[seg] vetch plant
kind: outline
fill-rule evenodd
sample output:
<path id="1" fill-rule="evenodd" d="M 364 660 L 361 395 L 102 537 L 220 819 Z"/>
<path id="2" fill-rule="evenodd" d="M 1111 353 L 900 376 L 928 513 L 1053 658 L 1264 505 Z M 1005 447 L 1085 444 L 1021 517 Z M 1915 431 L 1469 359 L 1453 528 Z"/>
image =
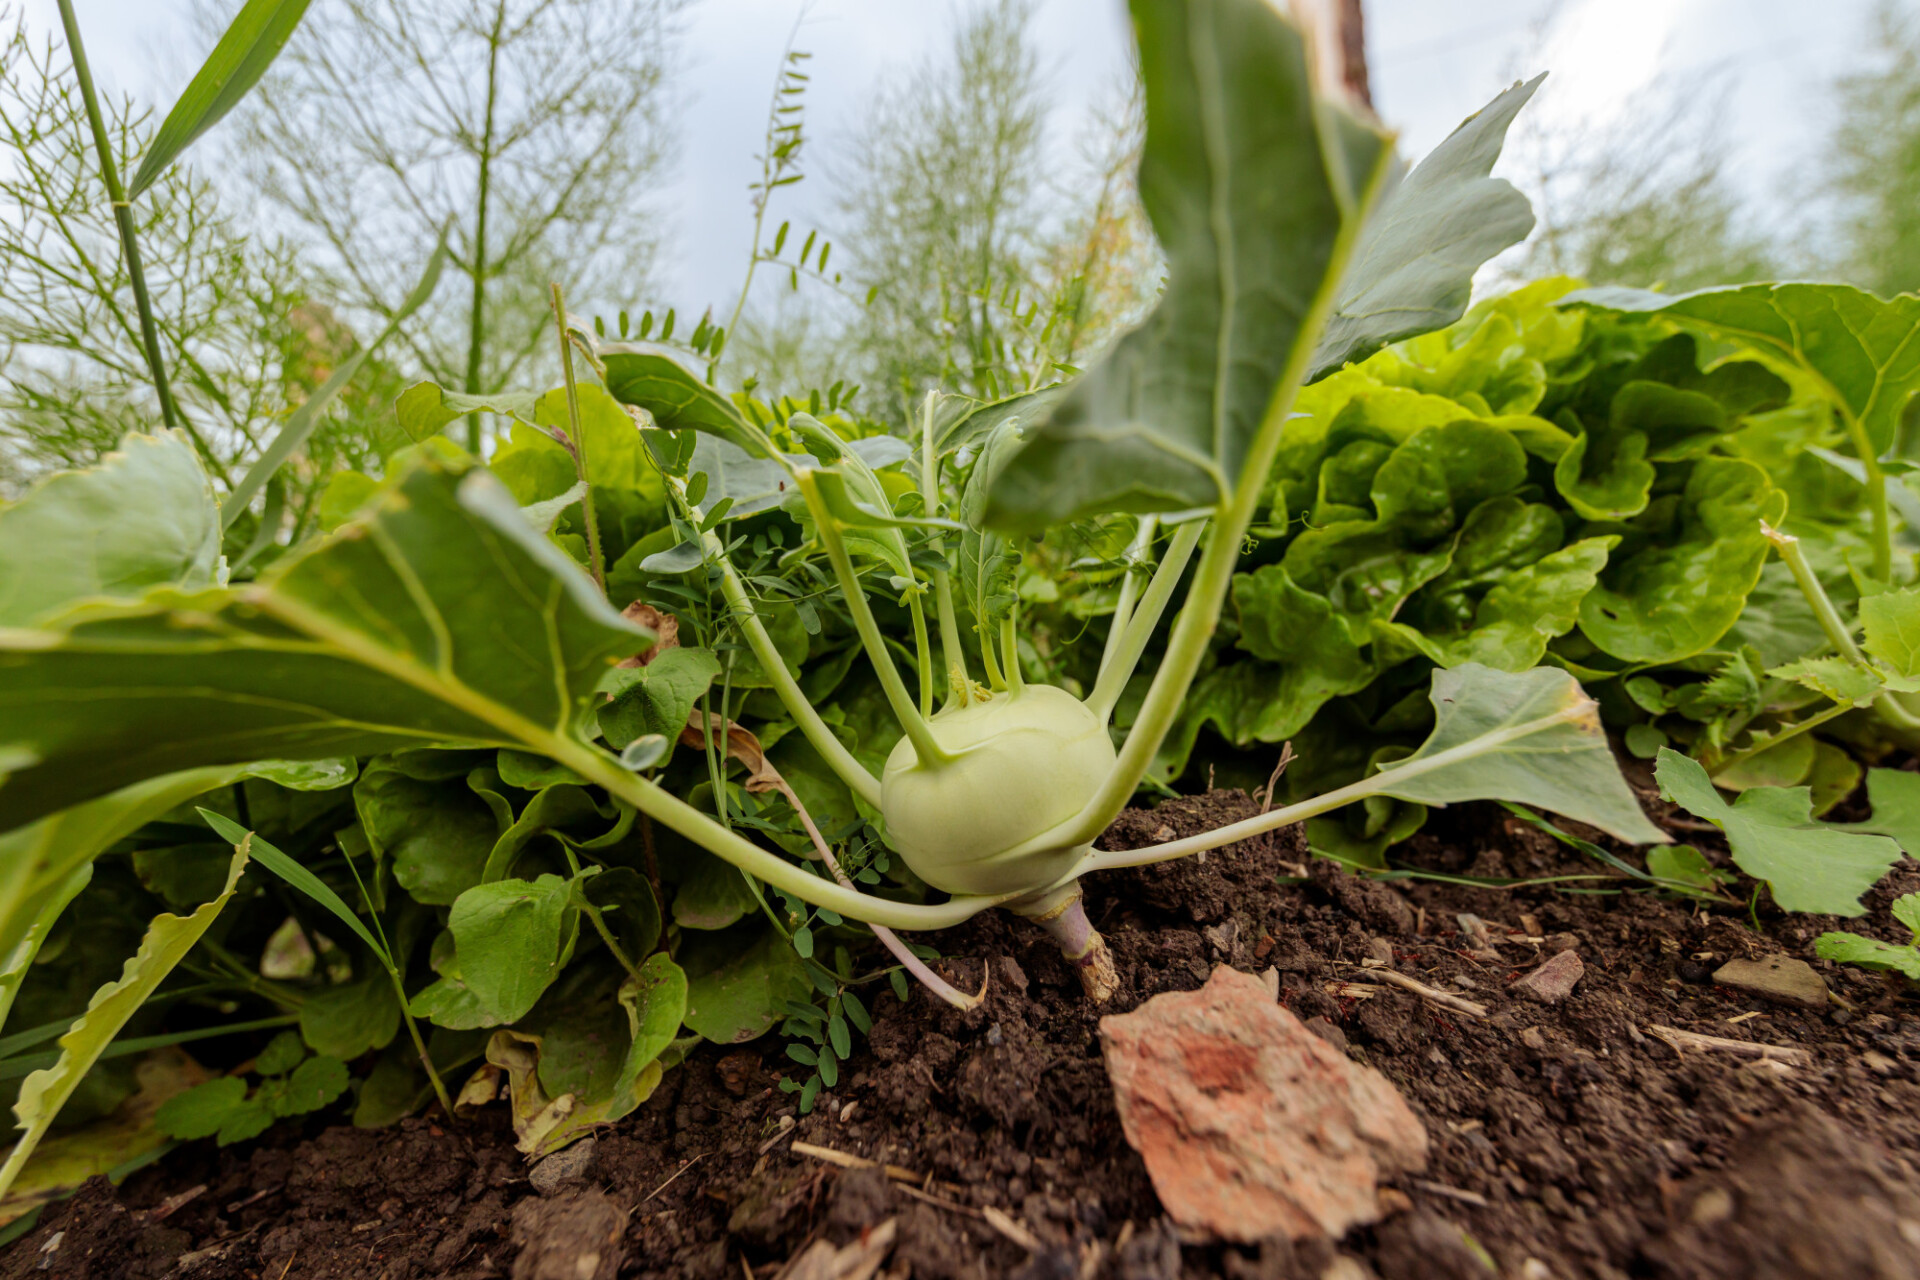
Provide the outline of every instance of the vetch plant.
<path id="1" fill-rule="evenodd" d="M 1214 627 L 1300 385 L 1313 372 L 1460 313 L 1475 265 L 1526 230 L 1524 200 L 1485 173 L 1526 90 L 1512 90 L 1401 181 L 1385 134 L 1314 92 L 1299 33 L 1258 0 L 1135 3 L 1149 113 L 1140 189 L 1171 266 L 1161 305 L 1102 362 L 1069 387 L 970 411 L 928 400 L 911 453 L 914 491 L 891 490 L 856 443 L 806 413 L 783 424 L 797 454 L 666 350 L 610 345 L 593 359 L 612 398 L 646 410 L 679 544 L 640 564 L 648 572 L 716 571 L 728 609 L 773 696 L 919 879 L 952 895 L 945 903 L 895 902 L 790 861 L 742 835 L 717 787 L 712 815 L 652 781 L 653 748 L 625 755 L 596 743 L 609 668 L 654 644 L 485 472 L 447 448 L 427 448 L 329 537 L 284 556 L 250 584 L 159 586 L 138 599 L 78 605 L 0 635 L 0 704 L 7 712 L 0 822 L 17 825 L 161 773 L 260 758 L 325 758 L 451 744 L 529 751 L 782 893 L 884 929 L 935 930 L 1003 905 L 1052 932 L 1096 1000 L 1113 991 L 1112 963 L 1080 904 L 1079 878 L 1096 871 L 1187 856 L 1371 796 L 1435 805 L 1490 796 L 1559 811 L 1633 842 L 1659 841 L 1615 769 L 1589 699 L 1565 671 L 1506 673 L 1468 662 L 1434 674 L 1434 730 L 1419 750 L 1348 786 L 1222 829 L 1147 849 L 1103 854 L 1092 845 L 1134 794 L 1178 714 Z M 877 772 L 855 756 L 799 687 L 729 554 L 728 520 L 790 501 L 834 583 L 902 736 Z M 1003 583 L 1015 537 L 1114 515 L 1134 521 L 1142 567 L 1170 529 L 1153 572 L 1128 573 L 1098 681 L 1085 696 L 1024 679 L 1017 606 Z M 561 957 L 584 914 L 568 882 L 505 878 L 487 890 Z M 1107 726 L 1155 631 L 1184 587 L 1184 600 L 1128 735 L 1116 747 Z M 486 972 L 460 948 L 449 969 L 491 1024 L 511 1021 L 540 991 L 472 986 Z M 909 688 L 867 596 L 882 583 L 910 618 L 918 688 Z M 596 502 L 587 475 L 584 384 L 562 402 L 580 502 Z M 633 1028 L 670 1019 L 634 973 Z M 544 1096 L 519 1057 L 489 1053 L 517 1081 L 515 1098 Z M 1465 217 L 1478 231 L 1462 245 L 1449 230 Z"/>

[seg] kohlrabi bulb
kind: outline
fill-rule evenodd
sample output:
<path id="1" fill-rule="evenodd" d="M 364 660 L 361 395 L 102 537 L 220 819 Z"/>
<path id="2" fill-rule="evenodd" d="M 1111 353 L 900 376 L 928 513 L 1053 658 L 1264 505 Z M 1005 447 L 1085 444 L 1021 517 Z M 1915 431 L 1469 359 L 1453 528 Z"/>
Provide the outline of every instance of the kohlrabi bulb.
<path id="1" fill-rule="evenodd" d="M 1117 759 L 1105 725 L 1075 697 L 1054 686 L 1033 685 L 935 715 L 929 722 L 935 741 L 954 759 L 922 766 L 909 739 L 903 737 L 890 755 L 882 779 L 882 807 L 890 840 L 912 870 L 930 885 L 954 894 L 998 894 L 1045 887 L 1070 871 L 1083 848 L 1057 849 L 1011 857 L 1009 852 L 1077 814 L 1105 780 Z"/>

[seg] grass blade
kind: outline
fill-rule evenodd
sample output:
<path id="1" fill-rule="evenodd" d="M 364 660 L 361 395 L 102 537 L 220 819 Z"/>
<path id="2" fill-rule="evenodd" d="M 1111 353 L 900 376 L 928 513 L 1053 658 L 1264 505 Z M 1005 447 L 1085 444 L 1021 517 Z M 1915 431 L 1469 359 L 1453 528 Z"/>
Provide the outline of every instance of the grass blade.
<path id="1" fill-rule="evenodd" d="M 166 117 L 133 180 L 127 198 L 137 197 L 162 175 L 178 156 L 233 108 L 264 74 L 294 31 L 308 7 L 309 0 L 248 0 Z"/>
<path id="2" fill-rule="evenodd" d="M 347 926 L 383 960 L 388 959 L 388 952 L 344 901 L 309 869 L 256 834 L 251 833 L 229 818 L 205 808 L 197 808 L 200 815 L 221 838 L 238 847 L 250 841 L 249 852 L 263 866 L 326 909 Z"/>

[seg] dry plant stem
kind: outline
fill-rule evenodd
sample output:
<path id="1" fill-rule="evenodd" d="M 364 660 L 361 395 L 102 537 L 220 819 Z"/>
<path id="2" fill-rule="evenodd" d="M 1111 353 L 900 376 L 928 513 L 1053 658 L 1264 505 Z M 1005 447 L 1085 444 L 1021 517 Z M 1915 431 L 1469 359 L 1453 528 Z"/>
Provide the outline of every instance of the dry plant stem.
<path id="1" fill-rule="evenodd" d="M 1791 1065 L 1808 1065 L 1813 1061 L 1812 1054 L 1804 1049 L 1787 1046 L 1777 1046 L 1704 1035 L 1658 1024 L 1650 1024 L 1645 1027 L 1646 1033 L 1665 1042 L 1679 1054 L 1687 1050 L 1723 1053 L 1736 1057 L 1779 1062 Z"/>
<path id="2" fill-rule="evenodd" d="M 868 925 L 876 937 L 901 963 L 903 968 L 937 996 L 951 1005 L 964 1011 L 977 1005 L 985 998 L 991 972 L 983 975 L 983 985 L 979 995 L 969 995 L 951 986 L 910 951 L 894 932 L 881 925 Z M 852 880 L 843 870 L 802 802 L 784 778 L 780 778 L 777 786 L 799 818 L 814 848 L 839 884 L 850 891 L 854 889 Z"/>
<path id="3" fill-rule="evenodd" d="M 582 424 L 573 360 L 573 348 L 568 338 L 566 314 L 561 286 L 556 282 L 551 284 L 552 308 L 558 332 L 577 479 L 588 487 L 581 499 L 591 575 L 603 594 L 605 590 L 604 562 L 588 470 L 587 445 Z"/>
<path id="4" fill-rule="evenodd" d="M 1485 1006 L 1430 986 L 1391 969 L 1375 969 L 1365 971 L 1365 977 L 1406 990 L 1438 1006 L 1475 1018 L 1485 1018 L 1488 1012 Z"/>
<path id="5" fill-rule="evenodd" d="M 138 314 L 144 351 L 161 409 L 164 424 L 169 428 L 185 427 L 203 458 L 225 480 L 225 471 L 192 424 L 183 419 L 174 400 L 161 352 L 131 210 L 112 152 L 72 1 L 59 0 L 59 8 L 70 54 L 120 238 Z"/>

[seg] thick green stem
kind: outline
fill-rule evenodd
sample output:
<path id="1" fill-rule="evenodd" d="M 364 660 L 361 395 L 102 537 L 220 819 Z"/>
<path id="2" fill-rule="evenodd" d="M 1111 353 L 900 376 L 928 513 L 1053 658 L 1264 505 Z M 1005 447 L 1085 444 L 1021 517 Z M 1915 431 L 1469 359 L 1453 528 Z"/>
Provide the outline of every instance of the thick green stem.
<path id="1" fill-rule="evenodd" d="M 1107 720 L 1132 676 L 1142 654 L 1161 617 L 1206 525 L 1205 520 L 1193 520 L 1178 527 L 1139 604 L 1130 614 L 1120 641 L 1101 668 L 1094 690 L 1085 704 L 1103 723 Z"/>
<path id="2" fill-rule="evenodd" d="M 946 705 L 952 707 L 962 702 L 966 696 L 968 677 L 965 653 L 961 643 L 949 572 L 941 567 L 932 573 L 937 616 L 941 639 L 943 675 L 948 689 Z M 923 514 L 932 518 L 939 513 L 938 476 L 939 461 L 935 453 L 933 433 L 934 415 L 937 393 L 929 392 L 924 404 L 922 423 L 922 460 L 920 486 L 923 502 Z M 944 538 L 937 534 L 930 540 L 930 549 L 944 561 Z"/>
<path id="3" fill-rule="evenodd" d="M 628 770 L 603 753 L 560 735 L 535 735 L 545 739 L 528 744 L 630 804 L 637 809 L 743 871 L 798 898 L 853 919 L 905 931 L 930 931 L 952 927 L 1020 894 L 955 898 L 943 904 L 922 905 L 889 901 L 823 879 L 724 828 L 703 813 Z"/>
<path id="4" fill-rule="evenodd" d="M 1158 526 L 1158 520 L 1152 516 L 1143 516 L 1125 554 L 1125 569 L 1115 610 L 1110 621 L 1110 627 L 1098 674 L 1105 675 L 1121 645 L 1138 599 L 1141 566 L 1150 551 Z"/>
<path id="5" fill-rule="evenodd" d="M 1016 620 L 1011 612 L 1001 622 L 1001 645 L 1007 688 L 1010 695 L 1018 695 L 1024 688 L 1024 680 L 1019 658 Z"/>
<path id="6" fill-rule="evenodd" d="M 991 631 L 987 622 L 983 619 L 976 625 L 980 646 L 983 666 L 990 689 L 996 692 L 1004 691 L 1007 687 L 1006 675 L 1001 669 L 995 653 L 995 638 Z"/>
<path id="7" fill-rule="evenodd" d="M 877 809 L 880 798 L 880 783 L 848 750 L 805 697 L 778 652 L 728 558 L 719 547 L 716 534 L 706 534 L 708 549 L 722 567 L 722 591 L 735 619 L 783 705 L 806 738 L 838 776 L 862 800 Z"/>
<path id="8" fill-rule="evenodd" d="M 1090 843 L 1120 814 L 1145 776 L 1177 717 L 1215 629 L 1238 559 L 1240 546 L 1270 474 L 1284 428 L 1360 234 L 1380 194 L 1386 170 L 1385 158 L 1369 177 L 1355 207 L 1343 210 L 1343 224 L 1329 255 L 1324 276 L 1304 313 L 1258 428 L 1240 464 L 1234 486 L 1216 509 L 1211 533 L 1160 666 L 1111 773 L 1077 817 L 1043 838 L 1055 847 Z M 1341 153 L 1323 139 L 1323 152 L 1336 159 Z"/>
<path id="9" fill-rule="evenodd" d="M 1589 713 L 1591 704 L 1582 699 L 1548 715 L 1492 731 L 1453 748 L 1383 769 L 1368 777 L 1313 798 L 1187 838 L 1137 849 L 1093 852 L 1082 859 L 1060 885 L 1093 872 L 1158 863 L 1207 851 L 1288 825 L 1374 795 L 1393 795 L 1405 782 L 1425 774 L 1457 766 L 1476 757 L 1496 752 L 1508 743 L 1522 740 Z"/>
<path id="10" fill-rule="evenodd" d="M 226 470 L 194 426 L 179 413 L 162 356 L 130 205 L 117 167 L 97 95 L 78 22 L 70 0 L 60 0 L 58 5 L 72 62 L 121 243 L 138 314 L 143 350 L 160 404 L 163 421 L 168 428 L 184 427 L 207 464 L 224 482 L 230 480 Z"/>
<path id="11" fill-rule="evenodd" d="M 920 711 L 923 716 L 931 717 L 933 713 L 934 683 L 934 665 L 924 610 L 918 594 L 912 594 L 908 601 L 914 634 L 919 681 Z"/>
<path id="12" fill-rule="evenodd" d="M 441 698 L 495 729 L 501 745 L 514 745 L 550 758 L 740 869 L 803 900 L 852 918 L 905 930 L 936 930 L 951 927 L 1020 894 L 956 898 L 933 907 L 895 902 L 847 889 L 817 877 L 725 828 L 700 811 L 621 766 L 615 758 L 575 738 L 564 726 L 542 725 L 476 693 L 407 655 L 396 654 L 366 635 L 297 600 L 276 594 L 256 593 L 248 596 L 263 612 L 325 643 L 359 664 Z"/>
<path id="13" fill-rule="evenodd" d="M 1841 656 L 1854 663 L 1864 665 L 1865 659 L 1853 638 L 1851 631 L 1814 573 L 1798 538 L 1775 529 L 1762 520 L 1762 532 L 1788 567 L 1829 641 Z"/>
<path id="14" fill-rule="evenodd" d="M 950 757 L 938 746 L 924 717 L 920 713 L 897 670 L 868 604 L 836 521 L 821 500 L 811 472 L 798 477 L 798 483 L 824 545 L 861 640 L 895 716 L 924 767 L 946 762 Z"/>
<path id="15" fill-rule="evenodd" d="M 483 128 L 479 146 L 475 226 L 471 260 L 472 282 L 468 331 L 468 345 L 464 386 L 467 394 L 478 395 L 482 388 L 482 360 L 486 336 L 485 304 L 488 267 L 488 224 L 491 196 L 491 163 L 494 153 L 495 122 L 499 83 L 499 59 L 506 14 L 505 0 L 499 0 L 488 37 L 488 61 Z M 467 420 L 467 449 L 478 457 L 482 447 L 482 420 L 475 412 Z"/>
<path id="16" fill-rule="evenodd" d="M 565 306 L 561 286 L 556 282 L 551 285 L 552 304 L 560 345 L 571 438 L 574 445 L 574 458 L 577 480 L 587 487 L 581 499 L 591 574 L 597 586 L 605 593 L 604 561 L 588 470 L 588 448 L 582 424 L 572 353 L 572 345 L 568 337 Z"/>

